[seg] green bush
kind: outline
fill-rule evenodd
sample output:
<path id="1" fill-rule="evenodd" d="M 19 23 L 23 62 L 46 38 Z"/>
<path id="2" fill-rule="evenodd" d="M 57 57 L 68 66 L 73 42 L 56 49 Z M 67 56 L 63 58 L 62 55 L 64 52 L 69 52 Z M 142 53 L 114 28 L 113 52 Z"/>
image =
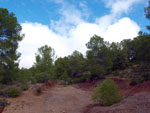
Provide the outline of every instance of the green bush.
<path id="1" fill-rule="evenodd" d="M 3 96 L 8 96 L 8 90 L 10 89 L 7 88 L 2 89 L 0 91 L 0 95 Z"/>
<path id="2" fill-rule="evenodd" d="M 61 77 L 60 75 L 60 79 L 63 80 L 64 80 L 69 77 L 67 71 L 64 71 L 62 75 Z"/>
<path id="3" fill-rule="evenodd" d="M 22 90 L 28 90 L 29 89 L 29 85 L 27 84 L 23 84 L 21 87 Z"/>
<path id="4" fill-rule="evenodd" d="M 32 84 L 38 83 L 37 82 L 36 78 L 32 76 L 31 78 L 30 76 L 30 80 Z"/>
<path id="5" fill-rule="evenodd" d="M 139 78 L 138 81 L 138 83 L 143 83 L 145 81 L 141 78 Z"/>
<path id="6" fill-rule="evenodd" d="M 138 83 L 138 81 L 137 80 L 133 78 L 130 82 L 130 85 L 133 86 L 137 85 Z"/>
<path id="7" fill-rule="evenodd" d="M 115 76 L 119 76 L 120 75 L 120 71 L 118 70 L 117 70 L 113 72 L 114 77 Z"/>
<path id="8" fill-rule="evenodd" d="M 144 80 L 145 81 L 149 81 L 150 79 L 150 73 L 146 73 L 142 75 L 142 76 Z"/>
<path id="9" fill-rule="evenodd" d="M 40 72 L 42 73 L 37 73 L 35 76 L 36 80 L 38 83 L 42 83 L 47 82 L 50 78 L 49 74 L 45 72 Z"/>
<path id="10" fill-rule="evenodd" d="M 119 75 L 121 79 L 122 78 L 125 76 L 122 74 Z"/>
<path id="11" fill-rule="evenodd" d="M 121 98 L 118 94 L 120 89 L 114 82 L 114 81 L 108 78 L 106 78 L 103 82 L 101 86 L 96 87 L 92 95 L 92 97 L 93 101 L 97 104 L 100 104 L 104 106 L 108 106 L 113 104 L 114 103 L 120 102 L 121 100 Z"/>
<path id="12" fill-rule="evenodd" d="M 20 95 L 21 93 L 20 89 L 16 87 L 13 87 L 9 88 L 8 92 L 8 96 L 11 97 L 16 97 Z"/>

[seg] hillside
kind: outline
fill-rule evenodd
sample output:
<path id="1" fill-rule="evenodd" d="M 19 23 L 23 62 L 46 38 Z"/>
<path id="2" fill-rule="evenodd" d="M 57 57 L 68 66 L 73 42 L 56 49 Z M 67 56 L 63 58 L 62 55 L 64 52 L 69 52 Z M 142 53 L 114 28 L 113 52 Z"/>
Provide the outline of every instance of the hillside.
<path id="1" fill-rule="evenodd" d="M 95 82 L 90 82 L 80 83 L 72 85 L 64 86 L 56 84 L 52 87 L 48 86 L 50 87 L 43 88 L 43 91 L 41 95 L 37 96 L 34 89 L 31 89 L 27 91 L 24 91 L 20 97 L 14 98 L 7 98 L 10 103 L 10 105 L 5 108 L 4 113 L 56 113 L 131 113 L 144 112 L 148 113 L 149 110 L 150 112 L 150 82 L 148 81 L 142 83 L 135 86 L 129 86 L 130 80 L 126 78 L 121 78 L 113 76 L 111 77 L 120 87 L 120 93 L 124 98 L 122 102 L 113 105 L 109 107 L 102 107 L 98 105 L 94 105 L 92 100 L 91 98 L 91 94 L 93 90 L 94 87 L 102 83 L 103 79 L 101 79 Z M 38 84 L 42 86 L 47 85 L 45 84 Z"/>

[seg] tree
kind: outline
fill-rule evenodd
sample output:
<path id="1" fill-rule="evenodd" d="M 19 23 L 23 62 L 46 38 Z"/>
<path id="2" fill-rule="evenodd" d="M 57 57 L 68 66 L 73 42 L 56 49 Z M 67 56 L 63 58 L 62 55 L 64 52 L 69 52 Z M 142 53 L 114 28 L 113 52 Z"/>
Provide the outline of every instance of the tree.
<path id="1" fill-rule="evenodd" d="M 21 54 L 16 51 L 18 47 L 18 42 L 22 40 L 24 35 L 23 35 L 20 33 L 22 28 L 21 27 L 18 23 L 17 19 L 14 14 L 15 13 L 9 13 L 9 11 L 8 10 L 4 8 L 0 8 L 0 81 L 4 83 L 7 83 L 13 80 L 18 68 L 18 63 L 17 61 Z"/>
<path id="2" fill-rule="evenodd" d="M 133 44 L 136 55 L 135 56 L 135 60 L 138 61 L 144 61 L 149 62 L 150 60 L 150 35 L 139 35 L 141 36 L 137 36 L 137 37 L 133 39 Z"/>
<path id="3" fill-rule="evenodd" d="M 63 74 L 66 73 L 67 73 L 67 75 L 71 78 L 79 78 L 79 80 L 82 74 L 82 72 L 84 72 L 85 65 L 83 64 L 85 64 L 85 60 L 83 56 L 80 52 L 76 51 L 75 51 L 71 54 L 73 55 L 68 55 L 70 56 L 62 58 L 58 58 L 55 63 L 55 70 L 57 77 L 58 78 L 62 78 Z"/>
<path id="4" fill-rule="evenodd" d="M 35 69 L 36 67 L 37 72 L 47 72 L 52 74 L 54 70 L 53 68 L 54 66 L 54 62 L 55 58 L 56 58 L 54 49 L 52 49 L 52 48 L 47 46 L 46 44 L 45 46 L 43 46 L 39 48 L 38 49 L 38 53 L 37 51 L 35 58 L 36 56 L 36 62 L 34 64 Z"/>
<path id="5" fill-rule="evenodd" d="M 144 9 L 146 18 L 150 20 L 150 0 L 148 2 L 148 6 L 144 8 L 146 9 Z M 148 24 L 147 29 L 150 30 L 150 25 L 149 26 Z"/>
<path id="6" fill-rule="evenodd" d="M 98 77 L 110 71 L 112 67 L 111 52 L 109 48 L 109 46 L 110 46 L 108 42 L 104 41 L 103 38 L 100 37 L 96 35 L 94 35 L 86 45 L 89 50 L 87 52 L 87 61 L 89 69 L 89 70 L 91 73 L 93 77 L 97 77 L 98 75 Z"/>
<path id="7" fill-rule="evenodd" d="M 118 94 L 120 89 L 119 88 L 111 79 L 107 78 L 106 78 L 101 85 L 101 86 L 96 87 L 92 95 L 92 98 L 96 104 L 100 104 L 104 106 L 108 106 L 114 104 L 112 103 L 116 103 L 120 101 L 121 99 L 120 95 L 119 97 Z"/>
<path id="8" fill-rule="evenodd" d="M 82 76 L 82 71 L 83 73 L 85 69 L 85 65 L 83 64 L 85 64 L 85 60 L 82 54 L 83 53 L 77 52 L 79 51 L 75 51 L 71 54 L 73 55 L 68 56 L 69 62 L 70 72 L 69 70 L 70 73 L 68 74 L 72 76 L 70 77 L 80 77 L 81 74 Z"/>
<path id="9" fill-rule="evenodd" d="M 70 69 L 69 64 L 69 62 L 68 57 L 63 57 L 65 58 L 58 58 L 55 62 L 55 69 L 56 77 L 59 79 L 61 79 L 61 76 L 66 72 L 68 75 L 69 71 L 69 67 Z"/>
<path id="10" fill-rule="evenodd" d="M 122 69 L 126 68 L 129 64 L 128 56 L 127 52 L 130 50 L 128 50 L 129 44 L 125 42 L 129 42 L 128 41 L 124 41 L 120 43 L 114 43 L 114 42 L 110 45 L 111 55 L 112 60 L 113 64 L 112 70 L 113 68 L 113 70 Z"/>

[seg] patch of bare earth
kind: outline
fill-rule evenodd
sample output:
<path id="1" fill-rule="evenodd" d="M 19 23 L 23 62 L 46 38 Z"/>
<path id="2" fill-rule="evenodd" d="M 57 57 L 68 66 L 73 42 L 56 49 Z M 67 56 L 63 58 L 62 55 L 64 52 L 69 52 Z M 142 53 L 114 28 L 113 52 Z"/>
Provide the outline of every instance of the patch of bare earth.
<path id="1" fill-rule="evenodd" d="M 99 105 L 91 104 L 90 104 L 84 108 L 86 109 L 82 112 L 84 113 L 150 113 L 150 82 L 145 82 L 141 84 L 134 86 L 129 86 L 130 80 L 126 79 L 112 78 L 115 82 L 117 84 L 120 86 L 120 95 L 124 97 L 124 98 L 121 102 L 108 107 L 103 107 Z"/>
<path id="2" fill-rule="evenodd" d="M 37 96 L 36 97 L 35 92 L 33 89 L 23 92 L 21 96 L 16 98 L 8 98 L 8 100 L 11 104 L 5 108 L 4 112 L 2 113 L 150 113 L 150 82 L 145 82 L 141 84 L 134 86 L 129 86 L 130 80 L 126 79 L 114 78 L 112 78 L 120 87 L 121 90 L 120 93 L 124 98 L 121 102 L 108 107 L 103 107 L 99 105 L 95 105 L 91 99 L 91 94 L 94 87 L 101 84 L 103 80 L 103 79 L 96 82 L 88 82 L 71 85 L 65 87 L 60 85 L 51 85 L 51 83 L 45 84 L 45 86 L 43 86 L 43 91 L 41 95 Z"/>
<path id="3" fill-rule="evenodd" d="M 126 98 L 121 102 L 108 107 L 104 107 L 95 105 L 91 105 L 93 104 L 87 106 L 86 111 L 85 109 L 84 113 L 150 113 L 150 92 L 146 92 L 142 93 L 139 93 L 132 96 L 130 96 L 127 98 Z"/>
<path id="4" fill-rule="evenodd" d="M 75 88 L 72 86 L 62 87 L 64 86 L 55 85 L 54 87 L 46 90 L 39 96 L 35 96 L 33 90 L 25 91 L 20 97 L 13 99 L 9 99 L 9 100 L 11 104 L 7 107 L 5 108 L 4 113 L 82 113 L 82 109 L 89 104 L 93 103 L 92 102 L 91 97 L 91 92 L 87 91 L 84 91 L 80 89 Z"/>

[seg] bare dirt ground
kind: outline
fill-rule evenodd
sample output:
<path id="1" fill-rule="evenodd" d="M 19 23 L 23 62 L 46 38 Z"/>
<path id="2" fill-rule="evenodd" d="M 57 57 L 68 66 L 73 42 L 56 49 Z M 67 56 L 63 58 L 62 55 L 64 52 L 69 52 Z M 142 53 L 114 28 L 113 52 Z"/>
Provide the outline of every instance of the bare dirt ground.
<path id="1" fill-rule="evenodd" d="M 52 88 L 48 89 L 38 96 L 35 96 L 33 90 L 25 91 L 20 97 L 13 99 L 9 99 L 10 103 L 11 103 L 4 111 L 4 113 L 82 113 L 82 109 L 89 104 L 93 103 L 92 102 L 91 97 L 91 92 L 87 91 L 84 91 L 80 89 L 75 88 L 72 86 L 62 87 L 64 86 L 62 86 L 57 85 Z"/>
<path id="2" fill-rule="evenodd" d="M 103 107 L 98 105 L 94 105 L 92 100 L 91 99 L 91 94 L 94 87 L 100 84 L 101 84 L 102 80 L 100 80 L 96 82 L 89 82 L 66 86 L 66 87 L 59 85 L 55 85 L 52 87 L 46 87 L 42 94 L 38 96 L 36 96 L 34 91 L 33 89 L 23 92 L 21 96 L 16 98 L 9 98 L 8 100 L 11 104 L 5 108 L 4 112 L 2 113 L 150 113 L 150 82 L 145 82 L 141 84 L 134 86 L 129 86 L 129 80 L 124 79 L 112 78 L 120 87 L 121 90 L 120 93 L 124 98 L 121 102 L 113 105 L 109 107 Z"/>
<path id="3" fill-rule="evenodd" d="M 144 92 L 142 93 L 138 93 L 132 96 L 130 96 L 127 98 L 126 98 L 122 101 L 121 102 L 108 107 L 103 107 L 98 105 L 94 105 L 92 104 L 87 106 L 85 111 L 83 112 L 86 113 L 150 113 L 150 92 Z"/>

